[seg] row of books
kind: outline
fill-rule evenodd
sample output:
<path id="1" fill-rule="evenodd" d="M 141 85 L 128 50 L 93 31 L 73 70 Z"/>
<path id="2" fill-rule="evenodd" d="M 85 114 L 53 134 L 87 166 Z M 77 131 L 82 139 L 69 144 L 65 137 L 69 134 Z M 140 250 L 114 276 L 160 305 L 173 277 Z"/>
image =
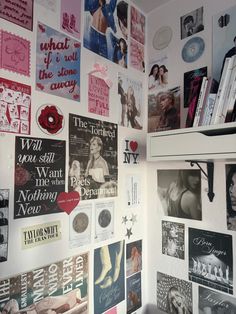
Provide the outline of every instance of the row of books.
<path id="1" fill-rule="evenodd" d="M 196 83 L 196 87 L 194 86 L 191 88 L 193 89 L 191 102 L 189 104 L 188 112 L 186 122 L 186 127 L 193 127 L 209 125 L 215 124 L 219 124 L 236 121 L 236 55 L 225 59 L 221 76 L 219 84 L 215 79 L 211 77 L 207 78 L 206 76 L 202 77 L 201 82 Z"/>

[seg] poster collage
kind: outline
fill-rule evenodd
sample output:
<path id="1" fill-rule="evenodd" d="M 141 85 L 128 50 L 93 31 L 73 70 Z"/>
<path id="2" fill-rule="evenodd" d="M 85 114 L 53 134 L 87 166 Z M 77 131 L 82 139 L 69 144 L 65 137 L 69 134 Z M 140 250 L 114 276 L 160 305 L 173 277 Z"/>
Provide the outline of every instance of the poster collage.
<path id="1" fill-rule="evenodd" d="M 45 256 L 56 243 L 59 249 L 62 238 L 68 237 L 68 248 L 77 253 L 10 276 L 0 271 L 0 313 L 35 313 L 116 314 L 118 305 L 123 302 L 128 314 L 142 307 L 142 241 L 133 228 L 137 220 L 137 213 L 141 208 L 140 193 L 141 180 L 138 172 L 128 174 L 125 178 L 127 185 L 124 189 L 126 199 L 127 215 L 121 219 L 124 236 L 118 242 L 115 228 L 116 200 L 118 193 L 118 130 L 120 126 L 142 131 L 144 120 L 143 79 L 145 70 L 144 56 L 145 34 L 145 16 L 128 1 L 120 0 L 103 1 L 57 0 L 3 0 L 0 4 L 0 66 L 1 70 L 0 85 L 0 132 L 4 141 L 10 133 L 13 138 L 11 175 L 14 179 L 13 189 L 4 185 L 4 179 L 0 187 L 0 264 L 5 265 L 13 262 L 11 257 L 13 245 L 9 239 L 14 226 L 24 226 L 16 229 L 19 234 L 22 256 L 45 249 Z M 80 115 L 80 105 L 84 100 L 81 91 L 81 82 L 84 78 L 81 69 L 83 63 L 82 52 L 84 48 L 94 54 L 94 63 L 87 75 L 88 86 L 87 91 L 87 115 Z M 140 150 L 138 141 L 133 138 L 126 138 L 124 142 L 124 166 L 139 164 Z M 117 107 L 117 119 L 109 122 L 103 119 L 111 118 L 112 84 L 120 103 Z M 112 82 L 108 74 L 108 67 L 103 64 L 104 58 L 117 70 L 116 81 Z M 128 67 L 141 73 L 140 80 L 129 76 Z M 65 235 L 65 225 L 61 218 L 62 213 L 68 218 L 69 228 Z M 64 101 L 75 106 L 74 111 L 57 104 Z M 49 100 L 36 107 L 41 98 Z M 48 13 L 57 24 L 49 22 Z M 38 11 L 46 13 L 40 20 Z M 94 265 L 91 276 L 89 266 Z M 22 84 L 33 80 L 33 84 Z"/>

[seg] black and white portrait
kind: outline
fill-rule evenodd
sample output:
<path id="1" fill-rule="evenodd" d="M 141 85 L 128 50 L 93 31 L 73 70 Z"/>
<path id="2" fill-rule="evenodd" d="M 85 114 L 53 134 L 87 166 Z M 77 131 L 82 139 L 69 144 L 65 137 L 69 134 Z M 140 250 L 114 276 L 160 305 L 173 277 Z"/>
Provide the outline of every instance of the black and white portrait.
<path id="1" fill-rule="evenodd" d="M 165 215 L 174 217 L 190 219 L 201 220 L 202 218 L 201 188 L 201 174 L 200 170 L 196 169 L 182 169 L 175 170 L 157 170 L 158 192 L 158 196 L 160 200 L 163 211 Z"/>
<path id="2" fill-rule="evenodd" d="M 225 165 L 226 175 L 226 198 L 227 218 L 227 226 L 228 230 L 232 230 L 236 231 L 236 164 L 227 164 Z"/>
<path id="3" fill-rule="evenodd" d="M 233 295 L 233 269 L 232 246 L 232 236 L 227 234 L 218 233 L 199 229 L 189 228 L 189 280 Z"/>
<path id="4" fill-rule="evenodd" d="M 2 262 L 7 261 L 8 243 L 8 239 L 9 211 L 9 190 L 7 189 L 0 189 L 0 262 Z"/>
<path id="5" fill-rule="evenodd" d="M 183 39 L 204 30 L 203 17 L 203 7 L 201 7 L 197 9 L 184 15 L 180 18 L 181 30 L 181 39 Z"/>
<path id="6" fill-rule="evenodd" d="M 184 254 L 185 250 L 184 245 L 185 241 L 184 240 L 184 233 L 185 229 L 184 224 L 167 221 L 162 221 L 162 253 L 169 256 L 175 257 L 180 259 L 184 259 Z"/>

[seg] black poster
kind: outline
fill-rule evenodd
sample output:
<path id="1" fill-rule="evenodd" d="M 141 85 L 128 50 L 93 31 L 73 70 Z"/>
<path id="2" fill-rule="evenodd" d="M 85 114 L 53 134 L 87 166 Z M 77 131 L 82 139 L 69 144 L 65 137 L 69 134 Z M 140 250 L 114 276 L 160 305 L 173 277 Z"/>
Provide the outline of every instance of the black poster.
<path id="1" fill-rule="evenodd" d="M 232 235 L 223 234 L 204 230 L 189 228 L 189 280 L 233 295 L 233 269 L 232 246 Z"/>
<path id="2" fill-rule="evenodd" d="M 15 195 L 14 217 L 15 219 L 42 215 L 61 212 L 56 202 L 59 193 L 65 191 L 65 141 L 36 138 L 22 137 L 16 137 L 15 148 Z"/>

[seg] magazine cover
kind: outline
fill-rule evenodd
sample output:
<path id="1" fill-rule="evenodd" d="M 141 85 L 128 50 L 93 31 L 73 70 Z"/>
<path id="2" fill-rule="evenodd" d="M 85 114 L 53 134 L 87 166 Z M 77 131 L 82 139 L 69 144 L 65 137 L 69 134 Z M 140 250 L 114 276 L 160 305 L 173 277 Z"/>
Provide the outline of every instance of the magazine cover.
<path id="1" fill-rule="evenodd" d="M 202 218 L 201 186 L 201 171 L 198 169 L 173 169 L 169 170 L 166 169 L 157 171 L 158 191 L 158 197 L 159 197 L 163 213 L 168 216 L 189 219 L 201 220 Z"/>
<path id="2" fill-rule="evenodd" d="M 8 243 L 9 223 L 9 190 L 7 189 L 0 189 L 0 262 L 3 262 L 7 261 L 8 249 Z"/>
<path id="3" fill-rule="evenodd" d="M 113 307 L 125 299 L 124 272 L 124 241 L 120 241 L 109 245 L 106 245 L 100 248 L 95 249 L 94 254 L 94 314 L 100 314 Z"/>
<path id="4" fill-rule="evenodd" d="M 181 30 L 181 39 L 191 36 L 199 32 L 204 30 L 203 17 L 203 7 L 201 7 L 187 14 L 186 14 L 180 18 Z"/>
<path id="5" fill-rule="evenodd" d="M 158 89 L 162 89 L 167 87 L 168 85 L 168 58 L 166 54 L 163 54 L 163 55 L 153 61 L 152 60 L 149 64 L 149 69 L 148 86 L 149 94 L 151 94 Z"/>
<path id="6" fill-rule="evenodd" d="M 167 221 L 162 221 L 162 254 L 163 254 L 181 259 L 184 259 L 185 251 L 185 240 L 184 238 L 185 228 L 184 224 Z"/>
<path id="7" fill-rule="evenodd" d="M 233 267 L 232 244 L 232 236 L 230 235 L 213 232 L 204 230 L 189 228 L 189 280 L 233 295 Z"/>
<path id="8" fill-rule="evenodd" d="M 65 259 L 31 271 L 26 273 L 19 274 L 14 277 L 8 278 L 0 281 L 0 309 L 1 313 L 66 313 L 71 314 L 73 313 L 88 314 L 88 253 L 86 253 L 70 257 Z"/>
<path id="9" fill-rule="evenodd" d="M 176 129 L 180 128 L 180 87 L 176 87 L 171 89 L 161 91 L 156 94 L 149 94 L 148 99 L 148 132 L 153 132 L 169 130 Z"/>
<path id="10" fill-rule="evenodd" d="M 142 129 L 144 109 L 143 108 L 143 98 L 142 83 L 141 81 L 137 81 L 129 77 L 122 73 L 118 73 L 118 92 L 120 99 L 120 105 L 118 113 L 118 123 L 119 125 L 137 129 Z"/>
<path id="11" fill-rule="evenodd" d="M 157 305 L 158 309 L 162 311 L 161 313 L 165 314 L 174 313 L 179 313 L 192 314 L 192 283 L 176 278 L 160 272 L 157 272 Z"/>
<path id="12" fill-rule="evenodd" d="M 123 0 L 112 0 L 102 6 L 102 2 L 98 0 L 94 1 L 84 0 L 84 39 L 83 37 L 84 47 L 101 56 L 120 65 L 125 68 L 127 68 L 128 50 L 128 27 L 129 23 L 128 12 L 128 3 Z"/>
<path id="13" fill-rule="evenodd" d="M 199 310 L 199 314 L 212 313 L 226 313 L 224 314 L 236 313 L 236 298 L 234 298 L 228 295 L 211 290 L 203 287 L 199 286 L 199 304 L 198 302 Z"/>
<path id="14" fill-rule="evenodd" d="M 126 244 L 126 275 L 127 277 L 142 270 L 142 240 L 137 240 L 139 241 L 136 241 Z"/>
<path id="15" fill-rule="evenodd" d="M 226 195 L 227 221 L 227 226 L 228 230 L 231 230 L 236 231 L 236 164 L 227 164 L 225 165 L 226 179 Z"/>
<path id="16" fill-rule="evenodd" d="M 75 190 L 75 191 L 79 192 L 82 200 L 117 196 L 117 180 L 118 176 L 117 159 L 117 124 L 112 123 L 89 118 L 71 114 L 69 116 L 69 167 L 68 190 L 71 191 Z"/>
<path id="17" fill-rule="evenodd" d="M 134 275 L 126 279 L 127 285 L 126 297 L 127 301 L 127 314 L 130 314 L 135 311 L 142 306 L 142 291 L 141 276 L 141 272 L 139 272 Z"/>

